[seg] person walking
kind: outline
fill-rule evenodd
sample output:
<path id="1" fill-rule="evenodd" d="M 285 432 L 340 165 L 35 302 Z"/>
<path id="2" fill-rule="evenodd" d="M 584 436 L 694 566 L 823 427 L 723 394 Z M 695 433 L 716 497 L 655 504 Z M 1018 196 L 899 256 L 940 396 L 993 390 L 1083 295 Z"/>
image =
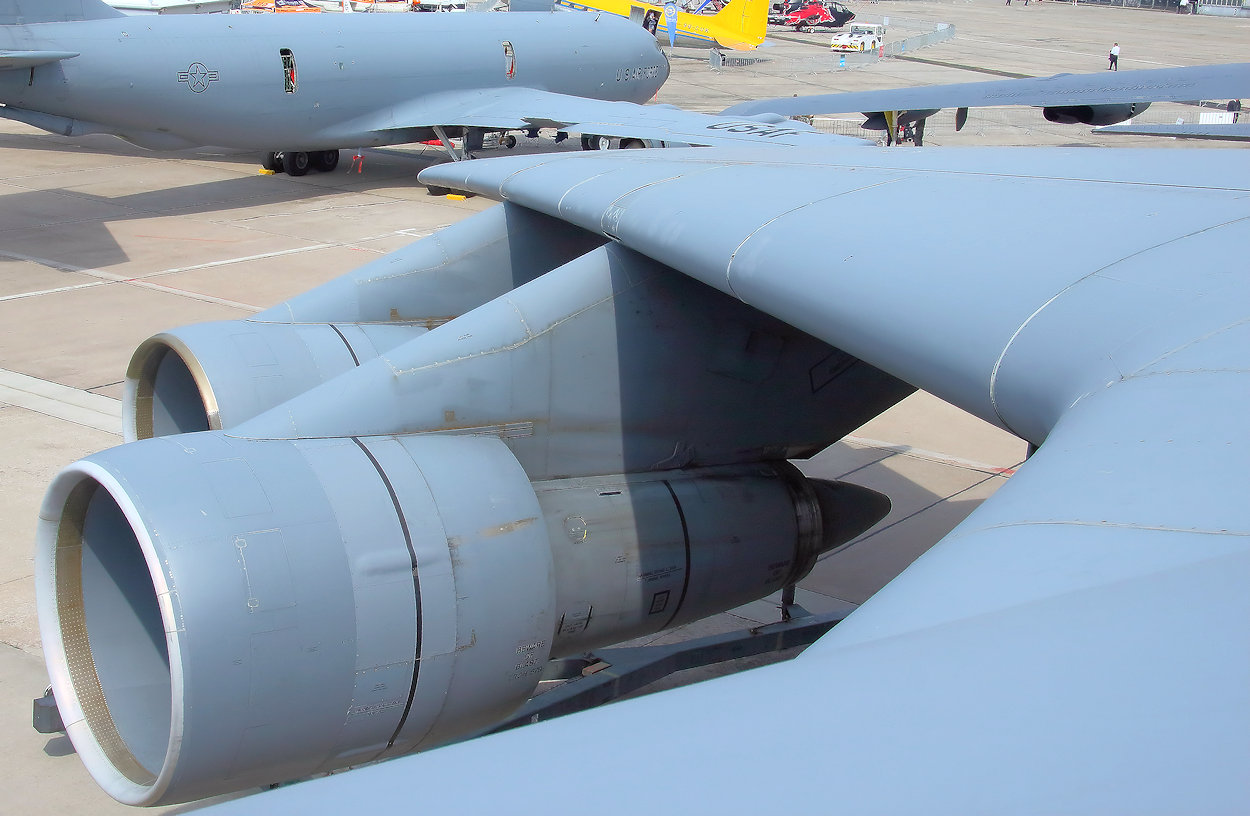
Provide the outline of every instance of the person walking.
<path id="1" fill-rule="evenodd" d="M 1120 52 L 1120 48 L 1118 43 L 1114 43 L 1109 53 L 1109 65 L 1108 70 L 1118 71 L 1118 59 Z"/>
<path id="2" fill-rule="evenodd" d="M 1242 104 L 1239 99 L 1235 99 L 1228 102 L 1226 108 L 1227 111 L 1232 114 L 1232 120 L 1234 124 L 1238 122 L 1240 112 L 1242 108 Z"/>

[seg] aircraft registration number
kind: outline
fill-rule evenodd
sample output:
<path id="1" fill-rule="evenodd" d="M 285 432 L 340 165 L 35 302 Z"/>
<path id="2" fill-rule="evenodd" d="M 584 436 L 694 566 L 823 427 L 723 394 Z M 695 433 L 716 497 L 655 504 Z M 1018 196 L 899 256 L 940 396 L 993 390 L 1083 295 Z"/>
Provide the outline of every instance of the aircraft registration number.
<path id="1" fill-rule="evenodd" d="M 659 65 L 653 65 L 649 66 L 636 66 L 620 68 L 616 71 L 616 81 L 621 82 L 631 81 L 643 79 L 654 79 L 660 76 L 661 69 Z"/>

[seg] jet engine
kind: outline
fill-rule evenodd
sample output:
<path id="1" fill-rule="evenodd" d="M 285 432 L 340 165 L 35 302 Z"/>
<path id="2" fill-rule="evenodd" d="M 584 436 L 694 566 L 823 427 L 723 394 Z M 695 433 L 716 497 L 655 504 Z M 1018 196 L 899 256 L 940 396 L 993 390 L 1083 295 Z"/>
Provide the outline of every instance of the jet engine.
<path id="1" fill-rule="evenodd" d="M 1043 115 L 1047 121 L 1063 124 L 1083 124 L 1097 126 L 1117 124 L 1144 112 L 1149 106 L 1148 102 L 1135 103 L 1057 106 L 1043 108 Z"/>
<path id="2" fill-rule="evenodd" d="M 88 457 L 61 472 L 45 496 L 37 542 L 37 588 L 43 641 L 58 707 L 74 745 L 93 776 L 115 798 L 131 804 L 164 804 L 279 782 L 445 743 L 497 723 L 530 696 L 548 660 L 678 625 L 764 596 L 805 576 L 819 555 L 848 541 L 888 512 L 888 500 L 864 488 L 805 479 L 786 459 L 818 452 L 914 390 L 905 383 L 651 259 L 566 225 L 535 233 L 542 217 L 506 205 L 269 311 L 264 319 L 177 329 L 148 341 L 133 359 L 127 391 L 133 435 L 156 435 Z M 450 316 L 431 328 L 410 319 L 440 312 Z"/>
<path id="3" fill-rule="evenodd" d="M 820 553 L 850 539 L 882 516 L 889 503 L 866 489 L 807 480 L 785 463 L 532 483 L 502 441 L 493 438 L 420 436 L 311 440 L 242 440 L 208 432 L 133 443 L 81 460 L 56 478 L 44 503 L 38 547 L 42 634 L 63 720 L 85 764 L 111 795 L 130 804 L 165 804 L 281 781 L 447 742 L 495 723 L 530 696 L 548 659 L 657 631 L 745 603 L 802 578 Z"/>

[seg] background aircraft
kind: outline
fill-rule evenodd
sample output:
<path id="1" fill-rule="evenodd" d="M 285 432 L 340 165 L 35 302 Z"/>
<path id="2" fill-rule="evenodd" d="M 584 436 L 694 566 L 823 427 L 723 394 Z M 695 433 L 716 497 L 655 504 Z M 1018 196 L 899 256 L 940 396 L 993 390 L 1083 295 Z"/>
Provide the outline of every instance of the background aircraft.
<path id="1" fill-rule="evenodd" d="M 709 48 L 721 47 L 737 50 L 753 50 L 763 42 L 766 34 L 769 0 L 731 0 L 712 15 L 681 8 L 677 3 L 651 4 L 634 0 L 590 0 L 586 2 L 571 0 L 554 0 L 555 7 L 583 11 L 604 11 L 626 18 L 653 33 L 661 43 L 676 47 Z"/>
<path id="2" fill-rule="evenodd" d="M 668 75 L 668 63 L 653 36 L 612 15 L 525 14 L 471 15 L 296 15 L 281 20 L 272 15 L 187 15 L 129 18 L 96 0 L 0 0 L 0 115 L 62 135 L 111 134 L 155 150 L 207 145 L 271 151 L 266 165 L 297 175 L 337 165 L 339 148 L 397 144 L 465 134 L 468 147 L 486 131 L 551 128 L 584 134 L 584 145 L 643 146 L 645 139 L 728 145 L 780 139 L 790 144 L 841 141 L 779 116 L 716 118 L 666 107 L 640 108 L 637 104 L 651 98 Z"/>
<path id="3" fill-rule="evenodd" d="M 465 136 L 464 156 L 485 131 L 549 128 L 582 134 L 584 147 L 641 147 L 648 143 L 734 146 L 753 143 L 797 146 L 848 142 L 784 117 L 793 109 L 903 111 L 896 119 L 921 118 L 937 107 L 1035 102 L 1069 121 L 1118 122 L 1152 99 L 1195 93 L 1193 84 L 1150 81 L 1143 72 L 1122 72 L 1124 79 L 1074 85 L 1072 79 L 1033 80 L 1030 93 L 995 90 L 1001 83 L 841 95 L 803 103 L 784 99 L 734 106 L 718 117 L 635 103 L 651 98 L 667 76 L 668 64 L 652 37 L 612 15 L 418 15 L 356 16 L 184 15 L 129 18 L 96 0 L 0 0 L 0 115 L 67 136 L 106 132 L 155 149 L 176 149 L 203 144 L 269 151 L 266 166 L 297 175 L 336 167 L 340 149 Z M 1246 70 L 1203 77 L 1223 97 L 1240 93 Z M 432 43 L 414 51 L 413 42 Z"/>
<path id="4" fill-rule="evenodd" d="M 299 16 L 281 19 L 267 15 L 185 15 L 137 19 L 125 17 L 97 0 L 6 1 L 0 5 L 0 85 L 1 115 L 66 135 L 107 132 L 149 148 L 172 149 L 205 144 L 270 150 L 280 155 L 282 168 L 293 174 L 335 166 L 339 147 L 393 144 L 435 138 L 438 132 L 515 128 L 566 110 L 569 97 L 640 102 L 652 97 L 667 75 L 667 64 L 654 42 L 619 21 L 582 16 L 497 15 Z"/>
<path id="5" fill-rule="evenodd" d="M 560 791 L 622 813 L 663 802 L 691 808 L 729 791 L 737 808 L 837 799 L 856 811 L 1067 812 L 1242 810 L 1250 708 L 1246 700 L 1247 519 L 1235 475 L 1250 446 L 1238 409 L 1246 392 L 1247 283 L 1235 263 L 1250 226 L 1244 153 L 1184 151 L 1162 163 L 1135 151 L 809 149 L 693 150 L 458 163 L 427 171 L 430 182 L 495 196 L 506 203 L 253 320 L 164 332 L 139 349 L 126 378 L 132 442 L 69 466 L 52 484 L 41 515 L 37 562 L 42 635 L 59 704 L 79 753 L 100 784 L 123 801 L 154 804 L 292 777 L 450 740 L 484 726 L 527 693 L 547 657 L 670 624 L 786 583 L 848 532 L 843 489 L 798 478 L 783 460 L 810 454 L 920 386 L 1037 445 L 1022 471 L 948 538 L 796 662 L 224 805 L 223 812 L 395 806 L 420 792 L 425 806 L 507 808 L 519 786 L 588 733 L 612 733 Z M 840 225 L 839 258 L 792 236 Z M 892 220 L 901 197 L 958 218 Z M 754 200 L 707 219 L 703 205 L 746 189 Z M 886 245 L 927 264 L 866 265 Z M 1039 212 L 1063 243 L 1033 253 Z M 644 775 L 649 785 L 621 786 L 621 768 Z M 489 766 L 492 785 L 464 785 Z"/>

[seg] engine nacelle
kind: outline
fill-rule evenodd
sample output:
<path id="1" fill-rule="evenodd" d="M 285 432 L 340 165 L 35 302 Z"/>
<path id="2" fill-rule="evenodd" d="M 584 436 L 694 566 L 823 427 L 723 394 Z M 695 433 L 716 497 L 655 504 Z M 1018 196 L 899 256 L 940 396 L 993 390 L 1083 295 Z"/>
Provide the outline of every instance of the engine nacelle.
<path id="1" fill-rule="evenodd" d="M 199 324 L 164 332 L 149 339 L 136 350 L 128 367 L 123 396 L 123 431 L 126 442 L 175 433 L 231 428 L 443 324 L 605 243 L 604 239 L 559 220 L 506 204 L 491 208 L 245 320 Z"/>
<path id="2" fill-rule="evenodd" d="M 128 441 L 182 433 L 230 428 L 334 378 L 427 331 L 424 327 L 401 324 L 321 323 L 277 323 L 241 320 L 193 324 L 153 336 L 137 348 L 127 369 L 123 393 L 123 436 Z"/>
<path id="3" fill-rule="evenodd" d="M 655 631 L 766 595 L 806 574 L 819 553 L 845 542 L 884 515 L 889 501 L 862 488 L 809 481 L 785 462 L 532 483 L 502 440 L 488 437 L 427 435 L 295 440 L 243 440 L 210 432 L 144 441 L 104 451 L 70 466 L 52 483 L 41 511 L 36 563 L 41 632 L 60 712 L 80 757 L 101 786 L 122 802 L 148 805 L 176 802 L 291 779 L 447 742 L 499 721 L 530 695 L 548 658 Z"/>
<path id="4" fill-rule="evenodd" d="M 1127 120 L 1145 111 L 1150 106 L 1148 102 L 1133 103 L 1057 106 L 1043 108 L 1043 115 L 1047 121 L 1063 124 L 1082 124 L 1100 126 L 1116 124 Z"/>

